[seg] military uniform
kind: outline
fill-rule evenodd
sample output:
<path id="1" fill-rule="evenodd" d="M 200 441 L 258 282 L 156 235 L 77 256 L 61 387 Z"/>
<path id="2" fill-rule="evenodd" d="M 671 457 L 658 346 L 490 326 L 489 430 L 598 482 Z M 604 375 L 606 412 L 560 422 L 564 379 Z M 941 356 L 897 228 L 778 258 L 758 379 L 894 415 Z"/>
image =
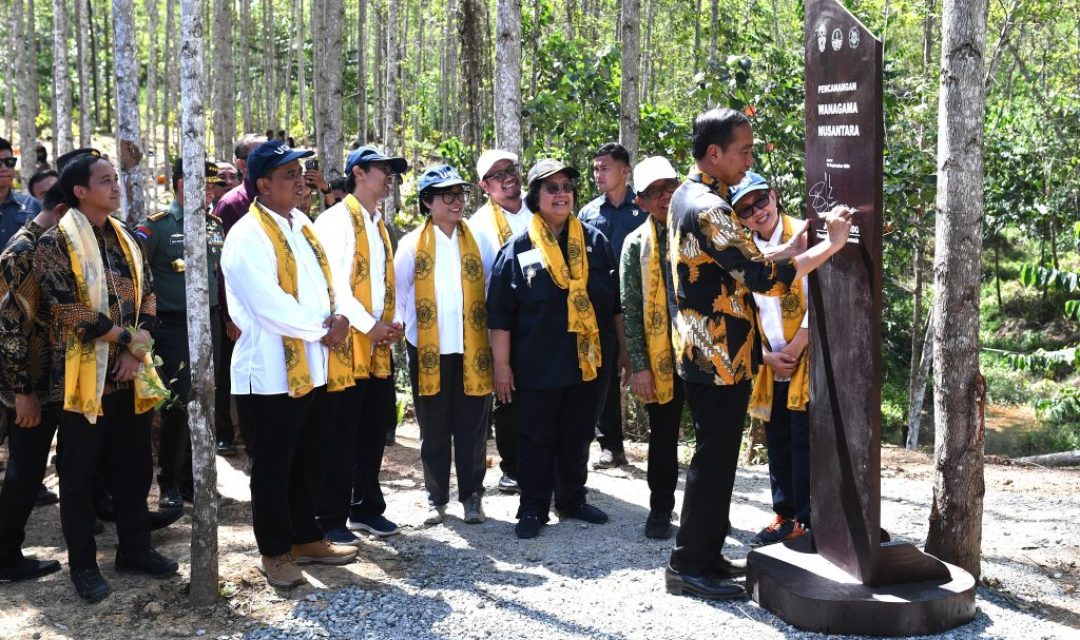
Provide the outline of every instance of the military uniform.
<path id="1" fill-rule="evenodd" d="M 135 234 L 143 242 L 144 252 L 153 275 L 158 304 L 159 325 L 153 333 L 156 354 L 161 357 L 163 378 L 168 381 L 180 403 L 163 410 L 159 451 L 160 474 L 158 480 L 163 493 L 168 489 L 179 489 L 183 494 L 190 491 L 192 479 L 190 450 L 188 445 L 186 404 L 190 396 L 191 384 L 187 324 L 187 307 L 185 277 L 183 208 L 175 199 L 168 210 L 151 214 L 145 223 L 136 228 Z M 211 213 L 206 214 L 207 259 L 210 317 L 214 354 L 220 354 L 220 324 L 217 313 L 218 299 L 218 271 L 224 236 L 221 220 Z M 215 356 L 215 367 L 222 366 Z"/>

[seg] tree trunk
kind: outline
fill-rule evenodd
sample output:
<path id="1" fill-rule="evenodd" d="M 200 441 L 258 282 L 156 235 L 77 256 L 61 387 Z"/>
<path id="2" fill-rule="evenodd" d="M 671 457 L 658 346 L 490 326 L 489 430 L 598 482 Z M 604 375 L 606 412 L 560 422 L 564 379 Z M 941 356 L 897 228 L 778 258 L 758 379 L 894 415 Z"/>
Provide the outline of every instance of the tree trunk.
<path id="1" fill-rule="evenodd" d="M 919 352 L 921 355 L 917 363 L 917 368 L 913 369 L 909 386 L 908 427 L 905 445 L 907 449 L 914 450 L 918 449 L 921 423 L 921 419 L 930 367 L 933 360 L 934 328 L 933 318 L 928 318 L 926 329 Z M 911 364 L 916 365 L 914 352 Z M 913 327 L 913 333 L 917 333 Z"/>
<path id="2" fill-rule="evenodd" d="M 89 29 L 90 49 L 90 59 L 95 62 L 91 76 L 93 100 L 94 122 L 94 126 L 98 128 L 102 124 L 100 103 L 99 76 L 101 72 L 101 64 L 98 55 L 99 49 L 97 43 L 97 24 L 93 17 L 93 10 L 90 0 L 85 0 L 86 15 L 85 19 L 88 24 Z"/>
<path id="3" fill-rule="evenodd" d="M 922 325 L 923 263 L 923 255 L 922 238 L 918 225 L 921 220 L 921 211 L 916 213 L 917 218 L 915 232 L 913 259 L 914 285 L 911 330 L 911 352 L 909 366 L 909 425 L 915 419 L 910 410 L 913 405 L 915 395 L 917 391 L 917 380 L 922 360 L 922 333 L 918 330 Z M 925 387 L 925 379 L 922 386 Z"/>
<path id="4" fill-rule="evenodd" d="M 366 52 L 368 40 L 366 33 L 367 13 L 367 0 L 359 0 L 358 7 L 357 30 L 357 70 L 358 76 L 357 99 L 358 116 L 357 121 L 358 138 L 362 145 L 368 137 L 367 75 Z"/>
<path id="5" fill-rule="evenodd" d="M 158 4 L 157 0 L 145 0 L 145 6 L 147 13 L 147 25 L 149 46 L 146 76 L 146 117 L 147 127 L 144 132 L 143 147 L 151 156 L 150 167 L 151 174 L 155 173 L 154 152 L 157 148 L 155 131 L 157 106 L 156 93 L 158 79 L 157 68 L 157 60 Z"/>
<path id="6" fill-rule="evenodd" d="M 240 0 L 240 34 L 239 51 L 241 90 L 240 102 L 242 106 L 243 133 L 254 133 L 252 107 L 252 73 L 250 57 L 251 49 L 251 39 L 250 35 L 251 15 L 250 0 Z M 232 157 L 231 153 L 228 157 Z"/>
<path id="7" fill-rule="evenodd" d="M 938 127 L 935 282 L 934 326 L 935 438 L 935 480 L 926 551 L 979 577 L 984 487 L 983 471 L 985 382 L 979 371 L 979 297 L 984 202 L 983 137 L 985 112 L 984 57 L 988 0 L 945 0 L 943 5 Z"/>
<path id="8" fill-rule="evenodd" d="M 277 123 L 277 110 L 276 55 L 273 0 L 263 0 L 263 34 L 265 51 L 264 56 L 264 67 L 266 110 L 266 127 L 276 131 L 279 127 Z"/>
<path id="9" fill-rule="evenodd" d="M 294 9 L 296 13 L 297 27 L 296 25 L 297 38 L 296 42 L 297 52 L 298 98 L 298 109 L 301 127 L 305 137 L 309 130 L 307 118 L 307 90 L 306 57 L 303 49 L 304 17 L 304 8 L 303 0 L 294 0 Z"/>
<path id="10" fill-rule="evenodd" d="M 184 259 L 188 267 L 185 271 L 190 368 L 201 375 L 191 375 L 192 391 L 187 407 L 194 477 L 194 507 L 192 520 L 190 597 L 193 606 L 203 607 L 215 604 L 218 592 L 218 559 L 215 437 L 213 429 L 215 385 L 208 299 L 207 256 L 204 159 L 205 121 L 201 76 L 205 67 L 201 0 L 181 0 L 181 117 L 183 130 L 182 151 L 185 172 L 184 189 Z"/>
<path id="11" fill-rule="evenodd" d="M 34 33 L 32 27 L 33 0 L 14 0 L 13 13 L 17 29 L 16 63 L 18 83 L 18 114 L 19 144 L 21 151 L 20 173 L 22 182 L 25 185 L 36 170 L 36 150 L 37 142 L 36 119 L 38 115 L 36 50 Z"/>
<path id="12" fill-rule="evenodd" d="M 53 75 L 55 96 L 54 111 L 54 139 L 56 143 L 56 156 L 73 150 L 72 119 L 72 92 L 68 51 L 68 25 L 66 0 L 53 0 L 54 19 L 53 24 Z"/>
<path id="13" fill-rule="evenodd" d="M 17 139 L 14 133 L 15 97 L 15 79 L 17 75 L 17 70 L 15 64 L 15 55 L 5 55 L 0 63 L 4 75 L 3 79 L 4 97 L 4 111 L 5 131 L 4 135 L 9 141 Z M 12 5 L 6 3 L 3 7 L 3 32 L 6 40 L 10 42 L 17 37 L 18 31 Z"/>
<path id="14" fill-rule="evenodd" d="M 219 158 L 231 158 L 230 148 L 236 135 L 235 128 L 235 109 L 237 98 L 235 88 L 235 72 L 233 62 L 231 27 L 233 20 L 233 0 L 214 0 L 214 24 L 216 32 L 213 39 L 214 78 L 213 95 L 213 119 L 214 155 Z"/>
<path id="15" fill-rule="evenodd" d="M 139 73 L 136 55 L 135 16 L 133 0 L 113 0 L 114 33 L 114 59 L 117 93 L 117 119 L 118 129 L 116 162 L 121 182 L 123 220 L 131 227 L 140 222 L 145 218 L 144 176 L 141 162 L 142 157 L 138 94 L 139 90 Z"/>
<path id="16" fill-rule="evenodd" d="M 1070 451 L 1022 457 L 1013 459 L 1015 462 L 1026 463 L 1050 467 L 1075 466 L 1080 465 L 1080 450 L 1073 450 Z"/>
<path id="17" fill-rule="evenodd" d="M 480 55 L 481 38 L 478 27 L 481 14 L 478 0 L 459 0 L 458 28 L 461 50 L 461 61 L 460 70 L 464 95 L 461 102 L 465 109 L 464 139 L 466 147 L 470 148 L 473 156 L 478 155 L 481 142 L 480 83 L 481 66 Z M 567 6 L 573 5 L 571 0 Z"/>
<path id="18" fill-rule="evenodd" d="M 397 41 L 398 2 L 388 1 L 386 25 L 386 39 L 385 90 L 383 111 L 384 117 L 382 136 L 387 153 L 396 153 L 398 144 L 396 127 L 398 118 L 397 112 L 399 72 L 400 61 L 398 56 L 399 52 Z"/>
<path id="19" fill-rule="evenodd" d="M 344 20 L 344 6 L 342 0 L 321 0 L 321 18 L 324 28 L 320 31 L 321 49 L 322 54 L 316 62 L 319 76 L 318 88 L 321 94 L 318 103 L 321 109 L 319 120 L 320 124 L 318 152 L 322 170 L 326 176 L 342 175 L 343 147 L 342 74 L 342 24 Z"/>
<path id="20" fill-rule="evenodd" d="M 496 147 L 521 155 L 522 151 L 521 116 L 521 0 L 498 0 L 495 65 L 494 102 Z"/>
<path id="21" fill-rule="evenodd" d="M 91 142 L 92 127 L 90 117 L 91 110 L 88 36 L 90 31 L 89 22 L 89 6 L 87 0 L 75 0 L 75 6 L 78 79 L 79 87 L 79 147 L 84 148 L 90 146 Z"/>
<path id="22" fill-rule="evenodd" d="M 102 22 L 103 45 L 101 50 L 106 63 L 98 66 L 104 78 L 105 90 L 103 96 L 105 111 L 104 129 L 115 134 L 113 118 L 113 104 L 114 100 L 113 79 L 116 69 L 116 57 L 113 53 L 113 46 L 110 42 L 112 38 L 112 24 L 110 20 L 111 14 L 107 8 L 101 12 Z M 111 54 L 111 68 L 109 64 Z"/>
<path id="23" fill-rule="evenodd" d="M 167 175 L 170 161 L 172 130 L 170 126 L 172 105 L 176 94 L 175 87 L 177 80 L 175 73 L 166 74 L 162 88 L 163 94 L 161 113 L 161 126 L 163 139 L 162 152 L 160 159 L 159 170 L 163 175 Z M 176 33 L 175 26 L 175 2 L 166 1 L 166 34 Z M 163 60 L 174 60 L 173 38 L 164 37 Z"/>
<path id="24" fill-rule="evenodd" d="M 710 67 L 716 61 L 718 48 L 718 0 L 710 0 L 711 20 L 709 24 L 709 53 L 707 62 Z"/>
<path id="25" fill-rule="evenodd" d="M 621 0 L 622 14 L 621 83 L 620 124 L 620 141 L 627 150 L 632 163 L 636 161 L 638 155 L 639 135 L 639 111 L 638 102 L 639 92 L 640 52 L 639 45 L 640 35 L 639 12 L 639 0 Z"/>

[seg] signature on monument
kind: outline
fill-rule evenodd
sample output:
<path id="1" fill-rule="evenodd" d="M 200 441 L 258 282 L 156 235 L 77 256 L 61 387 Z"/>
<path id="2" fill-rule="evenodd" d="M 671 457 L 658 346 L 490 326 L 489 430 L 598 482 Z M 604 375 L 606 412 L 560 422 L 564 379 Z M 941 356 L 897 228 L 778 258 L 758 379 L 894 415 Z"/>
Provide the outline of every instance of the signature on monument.
<path id="1" fill-rule="evenodd" d="M 809 190 L 810 206 L 820 218 L 824 218 L 829 211 L 840 204 L 834 197 L 833 193 L 832 176 L 826 171 L 822 180 L 814 184 Z M 859 226 L 853 224 L 849 233 L 848 244 L 859 244 L 861 237 Z M 824 228 L 819 228 L 816 236 L 825 240 L 828 236 L 828 231 Z M 849 207 L 853 212 L 858 212 L 858 207 Z"/>

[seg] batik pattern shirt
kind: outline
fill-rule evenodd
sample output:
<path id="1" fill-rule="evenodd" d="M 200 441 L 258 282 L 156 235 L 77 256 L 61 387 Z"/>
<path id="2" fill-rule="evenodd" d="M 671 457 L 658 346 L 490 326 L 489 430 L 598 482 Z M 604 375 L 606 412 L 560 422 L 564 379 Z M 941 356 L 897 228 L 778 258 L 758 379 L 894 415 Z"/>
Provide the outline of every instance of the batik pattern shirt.
<path id="1" fill-rule="evenodd" d="M 0 403 L 13 408 L 15 394 L 36 394 L 40 400 L 48 396 L 48 378 L 49 360 L 47 312 L 41 308 L 41 291 L 38 281 L 33 275 L 33 258 L 40 237 L 46 230 L 31 220 L 12 236 L 7 246 L 0 255 L 0 363 Z"/>

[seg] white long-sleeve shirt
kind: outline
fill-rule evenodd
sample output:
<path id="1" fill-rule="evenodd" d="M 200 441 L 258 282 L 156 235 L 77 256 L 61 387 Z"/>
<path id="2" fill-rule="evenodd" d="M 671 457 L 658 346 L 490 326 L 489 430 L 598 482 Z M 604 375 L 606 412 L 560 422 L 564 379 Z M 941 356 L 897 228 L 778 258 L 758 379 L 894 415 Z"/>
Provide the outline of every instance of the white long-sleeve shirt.
<path id="1" fill-rule="evenodd" d="M 772 351 L 776 352 L 785 348 L 788 343 L 784 333 L 782 310 L 782 298 L 777 296 L 769 296 L 753 293 L 754 300 L 758 309 L 760 324 Z M 770 238 L 766 239 L 760 238 L 757 234 L 753 234 L 755 244 L 762 250 L 780 245 L 783 231 L 783 221 L 779 220 Z M 803 276 L 801 282 L 804 295 L 809 295 L 807 276 Z M 800 326 L 802 328 L 808 328 L 808 310 L 804 313 Z M 774 375 L 774 381 L 788 381 L 789 378 Z"/>
<path id="2" fill-rule="evenodd" d="M 275 395 L 289 392 L 282 337 L 303 339 L 313 386 L 326 385 L 328 364 L 328 350 L 319 341 L 327 332 L 324 322 L 331 314 L 329 292 L 324 274 L 302 228 L 313 224 L 304 214 L 294 209 L 290 221 L 271 211 L 270 216 L 281 229 L 297 263 L 297 297 L 288 294 L 280 286 L 277 273 L 277 259 L 271 241 L 254 215 L 245 215 L 232 227 L 223 248 L 221 262 L 231 319 L 242 332 L 234 348 L 230 370 L 233 394 Z M 335 312 L 344 315 L 352 321 L 358 310 L 336 292 L 348 284 L 331 268 L 337 300 Z"/>
<path id="3" fill-rule="evenodd" d="M 457 228 L 449 237 L 435 226 L 435 261 L 434 268 L 435 292 L 440 354 L 464 354 L 464 304 L 461 277 L 461 258 Z M 415 299 L 415 264 L 416 250 L 423 224 L 403 237 L 399 242 L 395 258 L 395 282 L 397 287 L 396 308 L 396 318 L 404 323 L 406 340 L 414 347 L 418 346 Z M 493 250 L 489 243 L 476 240 L 485 276 L 485 292 L 497 249 Z M 470 223 L 466 222 L 475 240 L 476 233 Z"/>
<path id="4" fill-rule="evenodd" d="M 356 259 L 356 244 L 352 218 L 344 202 L 339 202 L 320 214 L 314 223 L 319 239 L 323 246 L 332 270 L 336 275 L 339 271 L 347 284 L 344 290 L 334 289 L 338 298 L 347 298 L 358 307 L 356 319 L 349 318 L 353 328 L 367 334 L 381 317 L 384 309 L 386 288 L 385 283 L 386 270 L 384 246 L 378 225 L 380 213 L 376 211 L 374 217 L 364 209 L 362 217 L 365 225 L 365 233 L 368 243 L 368 279 L 371 289 L 371 309 L 367 308 L 354 298 L 352 284 Z"/>
<path id="5" fill-rule="evenodd" d="M 489 201 L 479 208 L 468 220 L 471 230 L 479 245 L 486 245 L 496 254 L 503 244 L 499 239 L 498 227 Z M 521 208 L 516 214 L 503 209 L 505 219 L 513 237 L 527 230 L 533 214 L 522 200 Z"/>

